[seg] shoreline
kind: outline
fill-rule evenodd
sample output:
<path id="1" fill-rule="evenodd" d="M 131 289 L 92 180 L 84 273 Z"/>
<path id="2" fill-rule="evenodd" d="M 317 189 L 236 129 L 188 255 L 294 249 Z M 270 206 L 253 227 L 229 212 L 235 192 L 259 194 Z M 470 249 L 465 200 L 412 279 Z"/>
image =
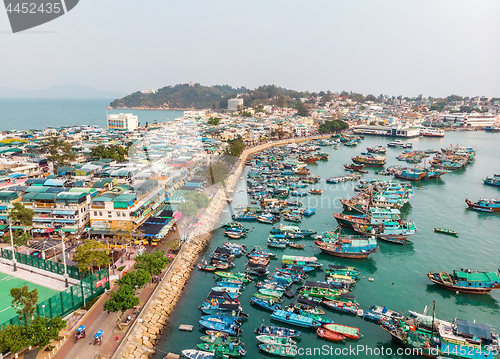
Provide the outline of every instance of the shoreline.
<path id="1" fill-rule="evenodd" d="M 147 359 L 155 352 L 154 348 L 171 314 L 174 310 L 192 271 L 195 267 L 199 257 L 211 238 L 211 232 L 219 222 L 222 209 L 227 205 L 226 193 L 233 192 L 236 184 L 245 166 L 245 162 L 250 155 L 274 147 L 278 147 L 293 143 L 297 143 L 320 138 L 329 138 L 332 134 L 290 139 L 272 142 L 245 149 L 239 158 L 239 162 L 226 181 L 226 189 L 219 188 L 206 211 L 210 211 L 211 216 L 203 216 L 200 227 L 197 227 L 190 237 L 184 244 L 167 271 L 164 278 L 146 303 L 144 303 L 143 308 L 112 357 L 112 359 Z"/>
<path id="2" fill-rule="evenodd" d="M 188 109 L 182 108 L 171 108 L 157 107 L 159 108 L 153 107 L 115 107 L 107 106 L 106 109 L 111 110 L 152 110 L 177 111 L 203 111 L 205 110 L 203 109 L 196 109 L 192 108 Z M 204 111 L 209 111 L 210 110 L 206 110 Z"/>

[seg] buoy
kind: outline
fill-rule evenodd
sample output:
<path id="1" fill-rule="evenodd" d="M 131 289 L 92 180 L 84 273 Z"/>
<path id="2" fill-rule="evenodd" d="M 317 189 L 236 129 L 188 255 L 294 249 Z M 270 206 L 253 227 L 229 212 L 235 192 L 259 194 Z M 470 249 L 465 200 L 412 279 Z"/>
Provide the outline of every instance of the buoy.
<path id="1" fill-rule="evenodd" d="M 368 278 L 369 281 L 374 281 L 374 278 Z"/>

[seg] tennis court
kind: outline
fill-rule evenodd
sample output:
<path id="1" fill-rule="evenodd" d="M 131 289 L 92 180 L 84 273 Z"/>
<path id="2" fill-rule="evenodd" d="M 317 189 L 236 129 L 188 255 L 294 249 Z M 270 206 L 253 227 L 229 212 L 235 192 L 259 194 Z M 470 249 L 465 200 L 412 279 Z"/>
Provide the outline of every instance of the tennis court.
<path id="1" fill-rule="evenodd" d="M 16 316 L 15 310 L 11 307 L 12 299 L 10 295 L 10 289 L 27 285 L 29 290 L 38 289 L 38 301 L 39 303 L 53 296 L 59 292 L 31 282 L 4 273 L 0 273 L 0 324 L 1 324 L 13 317 Z"/>

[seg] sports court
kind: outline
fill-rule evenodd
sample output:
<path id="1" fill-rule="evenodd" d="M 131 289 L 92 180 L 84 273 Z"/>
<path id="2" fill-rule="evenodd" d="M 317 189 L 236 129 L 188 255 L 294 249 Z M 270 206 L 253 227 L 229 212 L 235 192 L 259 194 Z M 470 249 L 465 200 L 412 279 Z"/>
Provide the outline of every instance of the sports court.
<path id="1" fill-rule="evenodd" d="M 14 277 L 12 275 L 0 272 L 0 325 L 16 315 L 14 308 L 11 307 L 12 298 L 10 295 L 10 288 L 20 287 L 27 285 L 30 290 L 37 289 L 39 297 L 38 302 L 40 303 L 60 292 L 59 291 L 47 288 L 43 286 L 26 280 L 22 278 Z"/>

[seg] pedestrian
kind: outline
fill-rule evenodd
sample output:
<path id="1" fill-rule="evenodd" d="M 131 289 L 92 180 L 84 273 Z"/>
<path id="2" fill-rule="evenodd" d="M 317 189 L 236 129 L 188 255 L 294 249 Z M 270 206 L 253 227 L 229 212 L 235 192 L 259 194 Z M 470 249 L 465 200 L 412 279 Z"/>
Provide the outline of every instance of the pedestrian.
<path id="1" fill-rule="evenodd" d="M 119 337 L 117 335 L 116 337 L 116 341 L 118 342 L 119 341 Z"/>

